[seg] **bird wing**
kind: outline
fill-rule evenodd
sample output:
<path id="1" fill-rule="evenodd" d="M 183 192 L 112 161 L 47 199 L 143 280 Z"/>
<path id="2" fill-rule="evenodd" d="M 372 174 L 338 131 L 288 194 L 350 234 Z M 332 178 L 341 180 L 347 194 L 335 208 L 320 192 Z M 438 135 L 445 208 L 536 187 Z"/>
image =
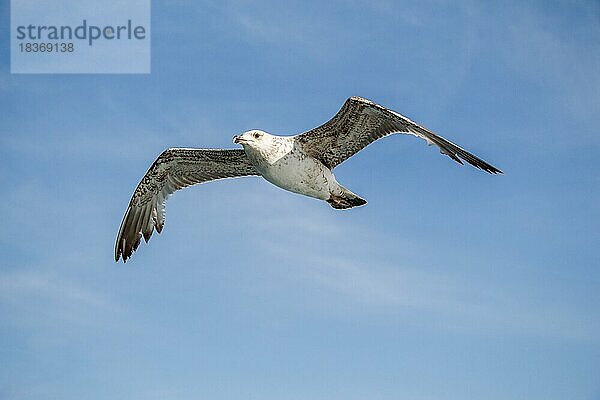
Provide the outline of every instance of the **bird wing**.
<path id="1" fill-rule="evenodd" d="M 147 243 L 154 229 L 160 234 L 165 221 L 165 205 L 167 197 L 177 190 L 196 184 L 219 179 L 255 175 L 260 175 L 248 159 L 243 149 L 216 150 L 202 149 L 171 148 L 164 151 L 156 160 L 142 179 L 134 192 L 119 229 L 115 246 L 115 262 L 122 256 L 124 262 L 129 258 L 139 245 L 142 234 Z"/>
<path id="2" fill-rule="evenodd" d="M 369 100 L 358 97 L 350 97 L 333 118 L 320 126 L 295 137 L 296 141 L 300 143 L 304 151 L 311 156 L 320 160 L 328 167 L 332 169 L 377 139 L 396 133 L 410 134 L 425 139 L 429 145 L 434 144 L 440 148 L 440 152 L 447 155 L 458 163 L 463 164 L 461 159 L 489 173 L 495 174 L 503 172 L 453 143 L 399 114 Z"/>

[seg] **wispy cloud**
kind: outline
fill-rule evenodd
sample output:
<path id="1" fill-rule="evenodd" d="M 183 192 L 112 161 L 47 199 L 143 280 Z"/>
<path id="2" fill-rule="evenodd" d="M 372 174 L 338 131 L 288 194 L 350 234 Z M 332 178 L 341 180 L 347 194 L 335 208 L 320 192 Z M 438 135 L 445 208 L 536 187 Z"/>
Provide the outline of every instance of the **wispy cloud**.
<path id="1" fill-rule="evenodd" d="M 600 77 L 595 72 L 600 64 L 600 48 L 597 42 L 589 38 L 600 37 L 600 24 L 593 22 L 593 14 L 582 13 L 589 23 L 584 23 L 585 30 L 579 30 L 572 26 L 568 27 L 575 30 L 566 35 L 559 35 L 555 29 L 551 29 L 557 22 L 552 16 L 534 13 L 526 9 L 509 26 L 510 40 L 515 45 L 506 50 L 506 58 L 510 67 L 514 68 L 521 73 L 526 73 L 532 79 L 541 84 L 548 84 L 560 98 L 567 111 L 578 119 L 588 120 L 596 117 L 596 112 L 600 105 Z"/>
<path id="2" fill-rule="evenodd" d="M 597 21 L 598 9 L 592 2 L 572 4 L 558 2 L 549 7 L 543 7 L 532 4 L 522 4 L 499 8 L 494 5 L 471 7 L 478 27 L 480 48 L 483 53 L 493 48 L 492 57 L 514 74 L 514 79 L 522 79 L 531 84 L 522 88 L 517 96 L 533 95 L 553 106 L 535 112 L 544 111 L 555 114 L 545 117 L 550 121 L 555 119 L 558 114 L 580 121 L 584 127 L 595 119 L 600 102 L 600 77 L 595 72 L 600 64 L 600 53 L 597 39 L 600 35 L 600 25 Z M 575 130 L 566 135 L 573 144 L 578 142 L 572 138 L 579 136 L 588 140 L 593 132 Z M 578 19 L 578 24 L 565 24 L 569 17 Z M 503 25 L 495 24 L 498 19 L 508 21 Z M 539 134 L 547 137 L 547 131 Z"/>
<path id="3" fill-rule="evenodd" d="M 0 275 L 0 295 L 5 301 L 9 301 L 21 303 L 24 298 L 32 298 L 37 297 L 47 300 L 54 300 L 68 302 L 74 302 L 86 308 L 105 308 L 111 306 L 110 302 L 105 296 L 75 284 L 64 281 L 45 273 L 21 272 L 5 272 Z"/>
<path id="4" fill-rule="evenodd" d="M 107 312 L 116 313 L 120 312 L 120 307 L 105 295 L 80 283 L 55 274 L 37 269 L 31 269 L 23 271 L 4 271 L 0 273 L 0 306 L 12 312 L 4 316 L 15 323 L 29 325 L 45 325 L 53 321 L 61 321 L 78 326 L 94 326 L 101 323 L 98 318 L 99 314 Z"/>
<path id="5" fill-rule="evenodd" d="M 520 284 L 488 281 L 480 277 L 466 278 L 452 262 L 435 268 L 426 264 L 419 265 L 412 255 L 416 251 L 425 255 L 429 249 L 427 245 L 415 243 L 409 239 L 388 238 L 376 229 L 348 222 L 328 221 L 332 217 L 326 210 L 307 207 L 290 213 L 280 210 L 277 222 L 267 218 L 255 221 L 266 231 L 280 230 L 284 232 L 292 227 L 295 233 L 269 240 L 267 234 L 257 241 L 257 246 L 269 255 L 271 273 L 279 277 L 281 285 L 303 285 L 318 291 L 321 299 L 329 299 L 329 310 L 347 314 L 349 304 L 361 305 L 353 309 L 357 313 L 403 315 L 424 324 L 442 326 L 446 329 L 478 334 L 509 334 L 593 342 L 600 336 L 600 324 L 589 319 L 578 311 L 577 305 L 556 301 L 553 293 Z M 324 304 L 307 301 L 304 306 L 322 308 Z M 486 259 L 486 265 L 500 264 L 500 260 Z"/>

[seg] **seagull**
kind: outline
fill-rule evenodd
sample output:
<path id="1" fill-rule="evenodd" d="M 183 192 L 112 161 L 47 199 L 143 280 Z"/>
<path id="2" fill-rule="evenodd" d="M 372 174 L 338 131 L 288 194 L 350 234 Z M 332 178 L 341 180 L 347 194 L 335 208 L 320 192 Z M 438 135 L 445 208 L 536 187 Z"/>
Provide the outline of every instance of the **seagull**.
<path id="1" fill-rule="evenodd" d="M 295 136 L 279 136 L 255 129 L 233 137 L 233 142 L 241 145 L 243 149 L 216 149 L 170 148 L 160 154 L 138 185 L 134 192 L 119 229 L 115 246 L 115 261 L 126 261 L 139 246 L 142 235 L 147 243 L 154 231 L 161 232 L 165 222 L 165 204 L 168 196 L 180 189 L 197 184 L 220 179 L 250 176 L 261 176 L 271 183 L 285 190 L 326 201 L 334 209 L 348 209 L 366 204 L 365 200 L 338 183 L 331 170 L 376 140 L 395 133 L 414 135 L 439 148 L 441 152 L 462 165 L 463 160 L 476 167 L 491 174 L 503 173 L 500 170 L 451 142 L 396 112 L 361 97 L 350 97 L 334 117 L 320 126 Z"/>

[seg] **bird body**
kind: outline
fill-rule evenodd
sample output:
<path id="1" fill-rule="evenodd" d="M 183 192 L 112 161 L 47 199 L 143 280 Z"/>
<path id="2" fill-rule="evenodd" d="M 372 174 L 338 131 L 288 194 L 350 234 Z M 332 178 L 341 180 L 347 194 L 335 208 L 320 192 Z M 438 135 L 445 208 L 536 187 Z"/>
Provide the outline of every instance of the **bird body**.
<path id="1" fill-rule="evenodd" d="M 122 257 L 125 262 L 139 246 L 142 235 L 147 242 L 154 231 L 161 232 L 165 221 L 165 205 L 167 197 L 177 190 L 192 185 L 219 179 L 258 175 L 282 189 L 328 202 L 335 209 L 346 209 L 364 205 L 366 201 L 339 184 L 331 170 L 374 141 L 394 133 L 408 134 L 422 138 L 430 145 L 436 145 L 441 152 L 461 164 L 465 161 L 478 168 L 492 174 L 503 172 L 453 143 L 405 117 L 371 101 L 358 97 L 350 97 L 333 118 L 320 126 L 295 136 L 275 136 L 260 130 L 252 130 L 234 137 L 234 143 L 241 144 L 244 149 L 203 149 L 173 148 L 165 150 L 152 165 L 135 190 L 119 229 L 115 246 L 115 261 Z"/>
<path id="2" fill-rule="evenodd" d="M 261 176 L 271 183 L 285 190 L 322 200 L 329 200 L 331 196 L 342 195 L 343 189 L 336 180 L 331 170 L 320 161 L 305 153 L 300 145 L 295 143 L 295 137 L 287 137 L 272 135 L 260 130 L 252 130 L 234 138 L 234 143 L 242 144 L 249 159 Z"/>

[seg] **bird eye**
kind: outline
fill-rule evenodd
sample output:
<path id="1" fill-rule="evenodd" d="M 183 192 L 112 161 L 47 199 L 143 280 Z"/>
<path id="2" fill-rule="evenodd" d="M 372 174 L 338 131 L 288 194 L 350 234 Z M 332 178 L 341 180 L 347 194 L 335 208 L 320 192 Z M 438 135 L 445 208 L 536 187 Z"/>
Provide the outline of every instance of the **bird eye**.
<path id="1" fill-rule="evenodd" d="M 256 132 L 253 134 L 253 136 L 256 140 L 257 139 L 261 136 L 260 133 Z"/>

